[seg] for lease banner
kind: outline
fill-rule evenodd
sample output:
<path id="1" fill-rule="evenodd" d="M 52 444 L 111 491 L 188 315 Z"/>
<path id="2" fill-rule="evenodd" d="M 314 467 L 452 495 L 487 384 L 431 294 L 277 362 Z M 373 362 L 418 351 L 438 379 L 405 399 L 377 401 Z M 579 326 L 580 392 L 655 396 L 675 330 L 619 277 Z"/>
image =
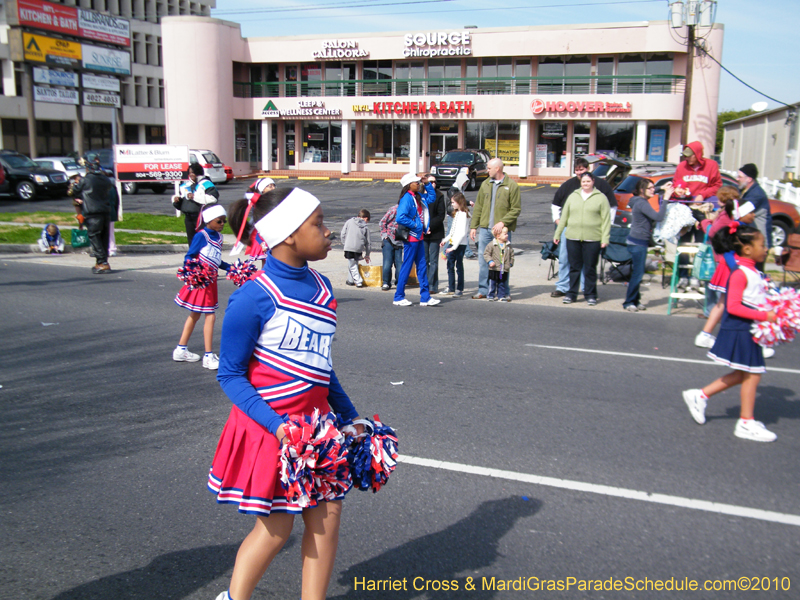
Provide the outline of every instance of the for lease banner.
<path id="1" fill-rule="evenodd" d="M 188 179 L 189 157 L 189 146 L 161 145 L 114 145 L 114 157 L 116 177 L 120 181 L 174 181 Z"/>
<path id="2" fill-rule="evenodd" d="M 126 19 L 114 16 L 49 2 L 42 0 L 17 0 L 17 15 L 20 25 L 113 44 L 125 46 L 130 46 L 130 24 Z"/>

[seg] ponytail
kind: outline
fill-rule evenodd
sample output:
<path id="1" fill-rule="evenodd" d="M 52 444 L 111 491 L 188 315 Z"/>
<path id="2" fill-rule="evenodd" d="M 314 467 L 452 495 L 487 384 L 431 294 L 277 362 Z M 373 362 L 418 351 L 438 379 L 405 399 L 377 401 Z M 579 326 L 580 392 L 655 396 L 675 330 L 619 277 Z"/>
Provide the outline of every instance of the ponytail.
<path id="1" fill-rule="evenodd" d="M 712 239 L 712 246 L 716 254 L 722 255 L 728 252 L 734 252 L 738 255 L 741 255 L 742 248 L 747 245 L 751 245 L 761 232 L 755 228 L 735 221 L 729 225 L 724 227 L 716 233 Z"/>
<path id="2" fill-rule="evenodd" d="M 254 230 L 254 224 L 276 207 L 286 197 L 293 191 L 293 187 L 272 188 L 264 194 L 252 193 L 234 202 L 228 210 L 228 221 L 233 232 L 237 234 L 237 243 L 249 240 Z"/>

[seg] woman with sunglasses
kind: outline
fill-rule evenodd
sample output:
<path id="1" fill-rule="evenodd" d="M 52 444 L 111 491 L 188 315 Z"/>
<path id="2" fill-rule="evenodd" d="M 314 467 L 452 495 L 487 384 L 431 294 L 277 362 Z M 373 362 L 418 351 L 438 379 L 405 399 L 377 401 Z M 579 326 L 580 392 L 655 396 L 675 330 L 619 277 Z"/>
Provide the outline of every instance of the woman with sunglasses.
<path id="1" fill-rule="evenodd" d="M 632 257 L 632 271 L 623 308 L 631 313 L 646 310 L 645 306 L 641 302 L 640 286 L 645 270 L 647 252 L 655 223 L 664 219 L 666 215 L 667 202 L 673 193 L 672 182 L 666 183 L 663 188 L 663 194 L 659 199 L 659 208 L 657 212 L 651 205 L 649 200 L 655 196 L 655 184 L 649 179 L 641 178 L 637 183 L 634 189 L 634 195 L 627 204 L 631 211 L 631 227 L 627 242 L 629 251 Z"/>
<path id="2" fill-rule="evenodd" d="M 219 357 L 213 353 L 213 335 L 215 320 L 215 312 L 218 307 L 217 269 L 229 269 L 230 265 L 222 260 L 222 231 L 227 220 L 226 210 L 217 203 L 206 207 L 201 214 L 205 227 L 196 234 L 185 257 L 184 265 L 191 259 L 197 259 L 202 263 L 213 268 L 213 281 L 207 286 L 201 289 L 192 289 L 188 284 L 184 285 L 175 298 L 175 303 L 190 311 L 183 328 L 179 343 L 173 352 L 173 360 L 179 362 L 198 362 L 200 356 L 187 350 L 188 343 L 195 326 L 202 314 L 206 315 L 203 331 L 205 350 L 202 367 L 212 370 L 217 370 L 219 365 Z"/>

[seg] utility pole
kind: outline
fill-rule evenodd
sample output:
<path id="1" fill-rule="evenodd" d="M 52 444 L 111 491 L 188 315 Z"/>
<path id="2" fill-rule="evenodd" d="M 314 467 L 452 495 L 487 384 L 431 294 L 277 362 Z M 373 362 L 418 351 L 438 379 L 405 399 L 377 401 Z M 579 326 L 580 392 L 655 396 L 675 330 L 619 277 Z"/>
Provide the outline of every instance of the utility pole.
<path id="1" fill-rule="evenodd" d="M 687 26 L 687 60 L 684 95 L 683 114 L 681 133 L 681 143 L 684 147 L 688 141 L 689 123 L 691 116 L 691 100 L 696 38 L 696 33 L 695 29 L 697 26 L 710 28 L 714 22 L 716 0 L 685 0 L 675 0 L 670 3 L 670 21 L 673 29 L 678 29 Z"/>

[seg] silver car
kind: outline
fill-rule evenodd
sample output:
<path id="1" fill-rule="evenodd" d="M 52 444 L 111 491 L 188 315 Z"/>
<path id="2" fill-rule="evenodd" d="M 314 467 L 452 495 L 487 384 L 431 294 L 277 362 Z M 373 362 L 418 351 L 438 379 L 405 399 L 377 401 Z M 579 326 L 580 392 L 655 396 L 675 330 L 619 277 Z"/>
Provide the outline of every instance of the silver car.
<path id="1" fill-rule="evenodd" d="M 75 159 L 65 156 L 58 156 L 54 157 L 43 157 L 34 159 L 35 163 L 42 167 L 64 172 L 68 178 L 78 175 L 85 176 L 86 172 L 86 169 L 80 166 Z"/>

